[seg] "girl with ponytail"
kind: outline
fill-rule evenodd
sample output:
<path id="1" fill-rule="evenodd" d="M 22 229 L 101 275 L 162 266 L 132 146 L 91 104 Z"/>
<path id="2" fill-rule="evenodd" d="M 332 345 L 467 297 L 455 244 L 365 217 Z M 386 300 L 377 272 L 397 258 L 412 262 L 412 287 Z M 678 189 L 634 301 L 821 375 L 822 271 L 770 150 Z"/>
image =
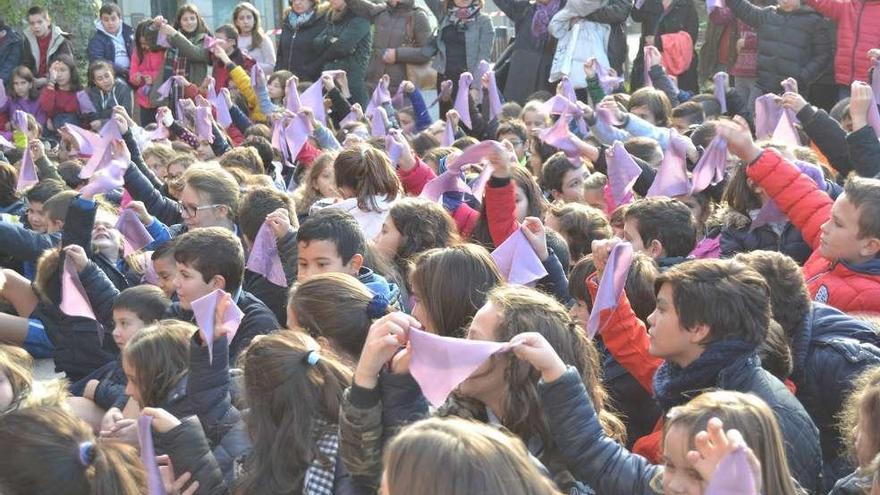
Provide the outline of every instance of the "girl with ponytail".
<path id="1" fill-rule="evenodd" d="M 345 200 L 330 206 L 348 211 L 357 219 L 362 228 L 367 239 L 372 239 L 381 231 L 382 225 L 391 207 L 404 190 L 387 154 L 377 149 L 364 144 L 358 147 L 342 150 L 334 161 L 334 169 L 336 185 Z"/>
<path id="2" fill-rule="evenodd" d="M 7 495 L 44 494 L 67 495 L 136 495 L 146 493 L 146 476 L 135 448 L 116 442 L 97 442 L 87 424 L 54 407 L 37 407 L 25 409 L 0 417 L 0 443 L 8 453 L 0 457 L 0 491 Z"/>

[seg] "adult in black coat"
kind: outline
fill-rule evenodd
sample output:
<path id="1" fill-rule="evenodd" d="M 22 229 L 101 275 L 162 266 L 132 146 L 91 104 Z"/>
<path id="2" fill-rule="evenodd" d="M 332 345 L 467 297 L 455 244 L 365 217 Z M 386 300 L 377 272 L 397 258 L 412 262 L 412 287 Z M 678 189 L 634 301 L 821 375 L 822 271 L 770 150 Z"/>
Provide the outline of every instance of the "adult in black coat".
<path id="1" fill-rule="evenodd" d="M 647 43 L 655 46 L 662 52 L 662 35 L 684 31 L 689 34 L 695 48 L 698 39 L 699 29 L 699 20 L 693 0 L 645 0 L 641 8 L 632 9 L 632 19 L 641 23 L 642 29 L 638 53 L 634 62 L 631 79 L 631 86 L 638 89 L 644 85 L 644 48 Z M 696 51 L 694 51 L 693 58 L 688 69 L 676 77 L 679 89 L 695 93 L 699 92 L 697 72 L 698 62 Z"/>
<path id="2" fill-rule="evenodd" d="M 4 82 L 4 84 L 11 84 L 11 78 L 13 70 L 21 64 L 24 37 L 5 24 L 5 20 L 0 16 L 0 77 Z"/>
<path id="3" fill-rule="evenodd" d="M 782 0 L 779 6 L 758 7 L 745 0 L 732 0 L 726 4 L 736 17 L 745 23 L 755 28 L 758 38 L 757 85 L 763 92 L 781 93 L 781 82 L 790 76 L 796 80 L 800 89 L 805 92 L 831 65 L 833 58 L 833 41 L 830 22 L 810 7 L 802 6 L 800 0 Z"/>
<path id="4" fill-rule="evenodd" d="M 329 10 L 328 3 L 319 4 L 314 1 L 295 2 L 291 0 L 289 9 L 285 11 L 282 24 L 282 31 L 278 41 L 276 66 L 275 70 L 287 70 L 291 72 L 303 81 L 315 81 L 319 79 L 322 68 L 321 54 L 315 47 L 313 43 L 314 39 L 323 32 L 326 25 L 326 15 Z"/>

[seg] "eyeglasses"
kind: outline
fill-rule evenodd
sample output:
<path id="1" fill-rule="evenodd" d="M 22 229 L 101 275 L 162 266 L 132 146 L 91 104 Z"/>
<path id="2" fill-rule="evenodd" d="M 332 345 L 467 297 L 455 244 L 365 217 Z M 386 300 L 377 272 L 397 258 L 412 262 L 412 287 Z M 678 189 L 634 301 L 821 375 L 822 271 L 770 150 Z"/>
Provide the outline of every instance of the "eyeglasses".
<path id="1" fill-rule="evenodd" d="M 180 203 L 179 208 L 182 215 L 189 218 L 196 216 L 198 212 L 205 209 L 209 209 L 218 207 L 224 205 L 216 204 L 197 206 Z"/>

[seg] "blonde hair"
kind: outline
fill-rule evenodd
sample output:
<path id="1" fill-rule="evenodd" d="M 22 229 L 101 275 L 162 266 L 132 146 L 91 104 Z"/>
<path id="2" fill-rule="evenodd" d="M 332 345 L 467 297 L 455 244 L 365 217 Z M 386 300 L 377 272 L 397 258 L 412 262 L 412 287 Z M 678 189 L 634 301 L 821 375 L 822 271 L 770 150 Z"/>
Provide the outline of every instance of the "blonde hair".
<path id="1" fill-rule="evenodd" d="M 880 453 L 880 366 L 875 366 L 864 371 L 854 382 L 852 389 L 840 413 L 840 428 L 843 438 L 847 438 L 850 453 L 855 460 L 855 433 L 862 417 L 866 417 L 868 421 L 862 424 L 869 424 L 874 427 L 874 431 L 859 431 L 860 435 L 871 447 L 874 455 Z M 858 466 L 864 469 L 868 466 Z"/>
<path id="2" fill-rule="evenodd" d="M 701 431 L 706 430 L 709 419 L 718 418 L 723 422 L 725 429 L 737 429 L 760 462 L 762 473 L 763 493 L 778 495 L 797 495 L 798 492 L 791 477 L 780 428 L 773 412 L 765 402 L 756 396 L 733 391 L 714 391 L 701 394 L 684 405 L 673 408 L 667 415 L 664 427 L 664 440 L 673 427 L 683 428 L 687 433 L 690 449 L 694 448 L 694 437 Z M 651 483 L 657 486 L 661 479 L 656 479 Z"/>
<path id="3" fill-rule="evenodd" d="M 537 469 L 521 440 L 490 426 L 457 418 L 431 418 L 414 423 L 404 428 L 389 444 L 384 456 L 386 488 L 390 495 L 417 493 L 424 495 L 460 495 L 483 494 L 528 495 L 561 495 L 550 481 Z"/>
<path id="4" fill-rule="evenodd" d="M 170 392 L 189 370 L 189 344 L 196 327 L 188 323 L 170 319 L 161 321 L 138 332 L 128 343 L 122 353 L 123 360 L 135 371 L 136 381 L 135 385 L 139 391 L 143 407 L 160 407 Z"/>

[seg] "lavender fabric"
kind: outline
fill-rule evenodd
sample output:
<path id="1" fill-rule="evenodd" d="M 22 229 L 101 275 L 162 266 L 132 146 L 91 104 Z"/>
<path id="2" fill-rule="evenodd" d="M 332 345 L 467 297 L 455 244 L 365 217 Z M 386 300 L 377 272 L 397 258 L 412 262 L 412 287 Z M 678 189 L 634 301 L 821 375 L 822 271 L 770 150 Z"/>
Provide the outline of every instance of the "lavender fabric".
<path id="1" fill-rule="evenodd" d="M 9 141 L 1 134 L 0 135 L 0 148 L 5 148 L 10 149 L 15 148 L 15 145 Z"/>
<path id="2" fill-rule="evenodd" d="M 157 34 L 157 38 L 156 42 L 157 46 L 165 48 L 171 48 L 171 46 L 169 42 L 168 43 L 167 35 L 163 32 L 160 29 Z"/>
<path id="3" fill-rule="evenodd" d="M 797 81 L 790 77 L 782 81 L 781 80 L 781 85 L 784 91 L 785 92 L 798 93 Z"/>
<path id="4" fill-rule="evenodd" d="M 599 284 L 594 305 L 587 323 L 586 333 L 592 338 L 601 330 L 601 319 L 604 311 L 616 308 L 620 297 L 623 292 L 633 257 L 633 249 L 631 243 L 623 242 L 614 246 L 610 254 Z"/>
<path id="5" fill-rule="evenodd" d="M 468 147 L 458 156 L 452 161 L 447 163 L 447 169 L 455 173 L 459 173 L 464 165 L 480 163 L 485 156 L 491 153 L 506 151 L 506 148 L 499 142 L 490 140 L 486 140 Z"/>
<path id="6" fill-rule="evenodd" d="M 196 322 L 204 342 L 208 343 L 209 358 L 209 362 L 212 362 L 212 345 L 214 338 L 214 332 L 215 322 L 214 318 L 216 307 L 224 293 L 221 289 L 217 289 L 202 297 L 192 301 L 191 306 Z M 229 342 L 233 340 L 244 315 L 241 309 L 233 302 L 227 309 L 223 316 L 223 324 L 228 326 L 226 337 Z"/>
<path id="7" fill-rule="evenodd" d="M 489 78 L 488 92 L 489 104 L 489 111 L 490 119 L 495 120 L 502 114 L 502 104 L 494 70 L 488 72 Z"/>
<path id="8" fill-rule="evenodd" d="M 558 12 L 561 6 L 561 0 L 549 0 L 546 4 L 539 2 L 535 3 L 535 9 L 532 20 L 531 27 L 531 32 L 534 38 L 541 43 L 548 41 L 549 37 L 549 31 L 548 33 L 549 24 L 554 15 Z"/>
<path id="9" fill-rule="evenodd" d="M 465 72 L 460 75 L 458 88 L 454 103 L 454 107 L 461 117 L 461 123 L 465 125 L 468 129 L 473 129 L 473 125 L 470 112 L 469 99 L 469 92 L 473 77 L 469 72 Z"/>
<path id="10" fill-rule="evenodd" d="M 270 227 L 264 221 L 257 233 L 251 250 L 247 260 L 246 268 L 250 271 L 261 275 L 273 284 L 282 287 L 287 287 L 288 283 L 284 271 L 283 265 L 278 251 L 276 238 Z"/>
<path id="11" fill-rule="evenodd" d="M 12 123 L 15 128 L 24 133 L 28 132 L 27 131 L 27 115 L 24 111 L 20 110 L 16 110 L 13 114 L 12 119 Z"/>
<path id="12" fill-rule="evenodd" d="M 359 118 L 357 113 L 353 110 L 356 107 L 360 108 L 360 104 L 356 103 L 352 106 L 352 110 L 340 121 L 339 128 L 343 128 L 347 125 L 352 123 L 359 122 Z"/>
<path id="13" fill-rule="evenodd" d="M 21 160 L 21 164 L 16 185 L 16 191 L 21 192 L 39 182 L 32 154 L 28 145 L 24 150 Z"/>
<path id="14" fill-rule="evenodd" d="M 715 74 L 713 78 L 714 84 L 714 95 L 721 105 L 722 114 L 727 114 L 728 110 L 727 103 L 726 94 L 729 78 L 728 74 L 722 71 Z M 716 0 L 720 2 L 721 0 Z"/>
<path id="15" fill-rule="evenodd" d="M 413 328 L 408 331 L 411 356 L 410 373 L 419 385 L 425 398 L 435 407 L 441 406 L 452 391 L 472 374 L 493 354 L 510 350 L 510 345 L 506 343 L 462 339 L 439 336 Z"/>
<path id="16" fill-rule="evenodd" d="M 554 125 L 542 131 L 539 136 L 542 141 L 564 152 L 569 157 L 576 157 L 580 154 L 578 148 L 572 138 L 572 135 L 569 129 L 569 124 L 572 117 L 566 113 L 561 115 Z"/>
<path id="17" fill-rule="evenodd" d="M 459 173 L 447 170 L 425 184 L 420 194 L 421 198 L 428 199 L 437 203 L 440 203 L 443 194 L 447 192 L 453 192 L 470 193 L 471 189 L 464 181 Z"/>
<path id="18" fill-rule="evenodd" d="M 716 135 L 710 143 L 694 168 L 692 177 L 692 181 L 690 195 L 701 192 L 711 185 L 715 185 L 721 182 L 724 178 L 727 161 L 727 142 L 723 137 Z"/>
<path id="19" fill-rule="evenodd" d="M 104 194 L 117 189 L 122 188 L 124 183 L 123 176 L 128 164 L 120 160 L 111 160 L 108 164 L 96 171 L 90 176 L 89 181 L 80 191 L 83 195 L 92 194 L 90 195 Z"/>
<path id="20" fill-rule="evenodd" d="M 643 56 L 644 64 L 643 68 L 644 78 L 645 87 L 653 87 L 653 82 L 650 76 L 650 66 L 649 66 L 647 54 L 643 50 Z M 637 0 L 637 2 L 640 1 L 644 2 L 644 0 Z"/>
<path id="21" fill-rule="evenodd" d="M 563 75 L 560 82 L 562 95 L 564 97 L 573 103 L 578 101 L 573 85 L 570 79 L 565 75 Z"/>
<path id="22" fill-rule="evenodd" d="M 798 133 L 793 123 L 790 119 L 788 112 L 782 111 L 778 122 L 773 132 L 771 140 L 775 142 L 784 144 L 790 147 L 797 147 L 801 145 Z"/>
<path id="23" fill-rule="evenodd" d="M 578 106 L 575 102 L 577 100 L 573 100 L 561 95 L 555 95 L 543 103 L 542 106 L 543 111 L 551 115 L 559 115 L 564 113 L 568 113 L 574 115 L 582 115 L 583 111 Z"/>
<path id="24" fill-rule="evenodd" d="M 93 154 L 80 171 L 79 178 L 88 179 L 111 160 L 110 145 L 115 139 L 122 139 L 121 133 L 115 120 L 110 118 L 104 125 L 99 132 L 100 140 L 93 147 Z"/>
<path id="25" fill-rule="evenodd" d="M 633 195 L 632 188 L 642 171 L 620 141 L 615 141 L 611 148 L 605 149 L 606 157 L 608 181 L 610 194 L 614 204 L 610 205 L 612 210 L 623 204 L 630 203 L 633 199 Z"/>
<path id="26" fill-rule="evenodd" d="M 61 301 L 59 307 L 62 312 L 69 316 L 76 316 L 96 320 L 95 316 L 85 291 L 80 281 L 78 272 L 72 261 L 69 257 L 65 256 L 61 278 Z"/>
<path id="27" fill-rule="evenodd" d="M 713 475 L 706 486 L 705 495 L 757 495 L 755 479 L 748 458 L 745 448 L 741 447 L 722 457 Z"/>
<path id="28" fill-rule="evenodd" d="M 303 115 L 299 114 L 293 117 L 285 129 L 284 134 L 292 163 L 296 160 L 302 148 L 306 143 L 310 134 L 312 133 L 311 123 Z"/>
<path id="29" fill-rule="evenodd" d="M 97 111 L 88 94 L 85 90 L 81 90 L 76 93 L 76 96 L 79 108 L 79 113 L 83 114 L 87 114 L 96 113 Z"/>
<path id="30" fill-rule="evenodd" d="M 119 215 L 116 225 L 116 229 L 122 234 L 124 243 L 125 256 L 142 249 L 154 241 L 153 237 L 147 230 L 133 210 L 129 209 L 124 209 Z"/>
<path id="31" fill-rule="evenodd" d="M 723 8 L 726 6 L 724 0 L 706 0 L 706 4 L 707 12 L 710 12 L 716 8 Z"/>
<path id="32" fill-rule="evenodd" d="M 168 78 L 161 84 L 157 90 L 157 94 L 163 99 L 168 97 L 170 93 L 174 79 L 172 78 Z"/>
<path id="33" fill-rule="evenodd" d="M 406 139 L 398 129 L 391 129 L 385 138 L 386 142 L 386 147 L 387 153 L 392 164 L 396 166 L 399 162 L 402 155 L 405 151 L 403 144 L 400 143 Z"/>
<path id="34" fill-rule="evenodd" d="M 869 105 L 867 119 L 868 123 L 874 130 L 877 136 L 880 137 L 880 112 L 877 105 Z M 877 97 L 877 93 L 875 93 L 875 100 Z"/>
<path id="35" fill-rule="evenodd" d="M 477 72 L 474 75 L 474 79 L 481 87 L 483 76 L 491 71 L 491 67 L 489 63 L 485 60 L 481 60 L 478 66 Z M 475 103 L 479 105 L 483 103 L 483 91 L 477 91 L 475 97 Z"/>
<path id="36" fill-rule="evenodd" d="M 647 197 L 665 196 L 670 198 L 690 194 L 690 184 L 687 176 L 686 163 L 686 146 L 683 137 L 677 133 L 674 129 L 670 129 L 670 141 L 654 180 L 647 193 Z"/>
<path id="37" fill-rule="evenodd" d="M 137 433 L 140 450 L 140 455 L 147 477 L 147 493 L 150 495 L 164 495 L 166 494 L 159 470 L 154 449 L 151 424 L 152 425 L 153 416 L 144 415 L 140 415 L 137 421 Z"/>
<path id="38" fill-rule="evenodd" d="M 144 267 L 143 282 L 150 285 L 159 286 L 160 281 L 151 258 L 153 251 L 146 251 L 140 254 L 141 260 Z"/>
<path id="39" fill-rule="evenodd" d="M 287 166 L 292 166 L 292 161 L 285 137 L 285 128 L 281 119 L 277 119 L 273 124 L 273 128 L 271 138 L 272 147 L 280 151 L 283 163 Z"/>
<path id="40" fill-rule="evenodd" d="M 210 108 L 204 107 L 196 107 L 195 122 L 195 133 L 197 137 L 210 143 L 213 143 L 214 139 L 213 128 L 211 121 L 211 112 Z"/>
<path id="41" fill-rule="evenodd" d="M 547 272 L 525 235 L 519 228 L 490 254 L 491 255 L 503 276 L 508 283 L 522 285 L 529 285 L 534 283 L 546 276 Z"/>
<path id="42" fill-rule="evenodd" d="M 387 80 L 383 77 L 376 86 L 370 100 L 369 101 L 364 114 L 367 118 L 372 118 L 374 113 L 377 108 L 381 108 L 384 103 L 391 103 L 392 99 L 390 93 Z"/>
<path id="43" fill-rule="evenodd" d="M 298 80 L 295 76 L 289 78 L 286 85 L 286 94 L 287 98 L 286 109 L 294 113 L 298 113 L 301 106 L 300 97 L 297 87 Z"/>
<path id="44" fill-rule="evenodd" d="M 451 147 L 455 140 L 455 130 L 452 119 L 447 118 L 445 122 L 444 134 L 441 141 L 441 145 L 445 147 Z"/>
<path id="45" fill-rule="evenodd" d="M 600 64 L 597 59 L 596 64 L 598 77 L 600 85 L 605 93 L 609 94 L 615 91 L 624 81 L 624 77 L 614 76 L 610 75 L 609 69 Z"/>
<path id="46" fill-rule="evenodd" d="M 385 109 L 381 107 L 377 107 L 373 112 L 370 118 L 371 126 L 371 135 L 374 137 L 384 137 L 387 133 L 387 127 L 386 123 L 387 115 Z"/>
<path id="47" fill-rule="evenodd" d="M 80 156 L 89 156 L 93 155 L 95 150 L 101 141 L 101 137 L 97 134 L 91 131 L 69 123 L 66 123 L 63 127 L 73 138 L 76 142 Z"/>
<path id="48" fill-rule="evenodd" d="M 324 106 L 323 87 L 323 83 L 319 80 L 311 85 L 309 88 L 300 95 L 300 101 L 302 105 L 311 109 L 315 117 L 315 119 L 323 125 L 326 125 L 326 114 Z"/>
<path id="49" fill-rule="evenodd" d="M 760 140 L 768 138 L 772 135 L 779 121 L 783 109 L 777 101 L 777 95 L 770 93 L 758 97 L 755 102 L 755 118 L 756 138 Z"/>
<path id="50" fill-rule="evenodd" d="M 872 71 L 870 84 L 872 88 L 874 96 L 874 100 L 876 105 L 880 105 L 880 58 L 874 64 L 873 71 Z"/>

